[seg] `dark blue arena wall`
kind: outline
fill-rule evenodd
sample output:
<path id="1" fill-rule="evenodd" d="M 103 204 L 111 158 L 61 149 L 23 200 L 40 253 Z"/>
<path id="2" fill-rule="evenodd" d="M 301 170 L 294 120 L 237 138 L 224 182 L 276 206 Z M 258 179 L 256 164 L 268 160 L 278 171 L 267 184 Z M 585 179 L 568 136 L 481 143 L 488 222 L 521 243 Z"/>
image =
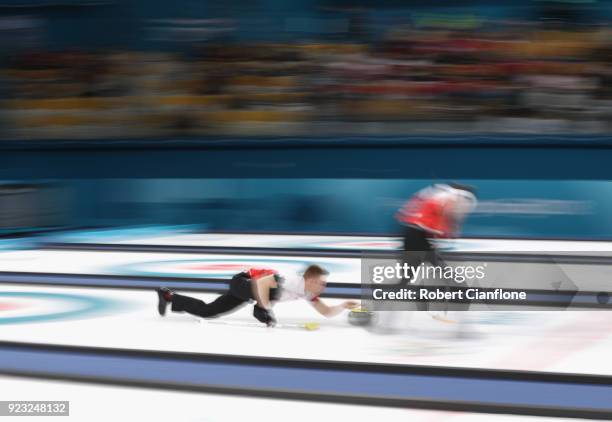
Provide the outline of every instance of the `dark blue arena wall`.
<path id="1" fill-rule="evenodd" d="M 141 224 L 200 224 L 216 231 L 363 233 L 393 234 L 400 231 L 394 220 L 394 213 L 406 198 L 429 182 L 424 180 L 392 179 L 183 179 L 160 178 L 156 179 L 91 179 L 70 181 L 73 209 L 83 226 Z M 517 237 L 536 238 L 612 238 L 612 227 L 609 216 L 612 209 L 612 183 L 595 181 L 548 181 L 460 179 L 478 187 L 481 200 L 479 209 L 467 221 L 464 232 L 468 236 Z"/>
<path id="2" fill-rule="evenodd" d="M 92 143 L 4 144 L 0 158 L 0 181 L 59 182 L 68 194 L 67 206 L 73 226 L 93 226 L 147 224 L 203 224 L 212 230 L 273 232 L 278 231 L 394 234 L 400 231 L 393 218 L 394 212 L 411 193 L 433 182 L 457 180 L 478 186 L 481 205 L 466 223 L 465 236 L 600 239 L 612 239 L 612 143 L 608 138 L 498 137 L 473 137 L 468 139 L 415 137 L 410 139 L 390 138 L 302 139 L 269 140 L 245 139 L 194 141 L 165 141 L 158 143 L 133 141 Z"/>
<path id="3" fill-rule="evenodd" d="M 149 178 L 153 177 L 184 178 L 323 178 L 420 179 L 426 180 L 446 179 L 612 180 L 612 136 L 513 136 L 493 135 L 489 136 L 335 137 L 325 138 L 218 138 L 192 140 L 129 140 L 12 142 L 4 141 L 0 146 L 0 179 L 77 178 Z"/>
<path id="4" fill-rule="evenodd" d="M 351 10 L 362 10 L 371 25 L 371 36 L 375 39 L 397 22 L 410 22 L 422 15 L 433 14 L 452 16 L 464 16 L 487 20 L 540 20 L 541 2 L 525 0 L 487 2 L 483 0 L 473 0 L 458 2 L 451 0 L 441 0 L 434 3 L 422 0 L 387 0 L 383 1 L 363 0 L 268 0 L 255 3 L 244 0 L 220 1 L 204 1 L 100 0 L 0 0 L 0 16 L 28 15 L 37 18 L 44 27 L 46 47 L 53 49 L 88 48 L 177 50 L 188 49 L 191 43 L 182 30 L 175 34 L 168 30 L 180 20 L 231 20 L 233 30 L 229 34 L 224 31 L 214 32 L 214 23 L 207 28 L 212 31 L 202 38 L 195 37 L 193 41 L 221 40 L 239 42 L 285 42 L 297 39 L 350 41 L 350 32 L 330 30 L 328 20 L 333 19 L 345 19 L 351 16 Z M 597 1 L 580 9 L 580 13 L 571 16 L 573 23 L 591 24 L 609 19 L 612 14 L 612 1 Z M 578 1 L 573 7 L 581 6 Z M 573 6 L 568 2 L 565 7 Z"/>

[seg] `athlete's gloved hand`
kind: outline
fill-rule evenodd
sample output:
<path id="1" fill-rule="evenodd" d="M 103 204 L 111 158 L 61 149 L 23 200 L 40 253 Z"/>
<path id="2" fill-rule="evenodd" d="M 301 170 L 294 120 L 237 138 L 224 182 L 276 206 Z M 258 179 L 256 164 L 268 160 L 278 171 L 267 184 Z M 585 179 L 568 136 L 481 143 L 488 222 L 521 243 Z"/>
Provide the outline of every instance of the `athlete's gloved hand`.
<path id="1" fill-rule="evenodd" d="M 273 326 L 277 323 L 271 311 L 269 311 L 257 305 L 255 305 L 253 311 L 253 316 L 259 321 L 267 325 L 268 326 Z"/>

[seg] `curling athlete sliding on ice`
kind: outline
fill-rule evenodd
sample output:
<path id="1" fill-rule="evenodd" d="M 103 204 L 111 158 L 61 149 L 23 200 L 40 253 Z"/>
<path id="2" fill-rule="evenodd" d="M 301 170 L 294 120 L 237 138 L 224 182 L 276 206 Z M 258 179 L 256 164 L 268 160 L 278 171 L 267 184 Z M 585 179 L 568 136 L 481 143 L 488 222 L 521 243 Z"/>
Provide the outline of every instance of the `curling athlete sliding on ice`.
<path id="1" fill-rule="evenodd" d="M 272 310 L 275 302 L 302 299 L 307 300 L 322 316 L 331 317 L 339 314 L 345 309 L 352 309 L 358 306 L 357 302 L 347 301 L 335 306 L 328 306 L 319 297 L 325 289 L 328 272 L 324 269 L 317 265 L 310 265 L 302 275 L 284 278 L 273 269 L 253 268 L 235 275 L 230 281 L 228 291 L 210 303 L 194 298 L 175 293 L 166 288 L 157 289 L 158 299 L 158 311 L 163 317 L 170 302 L 172 312 L 184 312 L 204 318 L 211 318 L 237 310 L 247 303 L 254 302 L 253 315 L 258 321 L 269 326 L 273 326 L 277 323 Z"/>

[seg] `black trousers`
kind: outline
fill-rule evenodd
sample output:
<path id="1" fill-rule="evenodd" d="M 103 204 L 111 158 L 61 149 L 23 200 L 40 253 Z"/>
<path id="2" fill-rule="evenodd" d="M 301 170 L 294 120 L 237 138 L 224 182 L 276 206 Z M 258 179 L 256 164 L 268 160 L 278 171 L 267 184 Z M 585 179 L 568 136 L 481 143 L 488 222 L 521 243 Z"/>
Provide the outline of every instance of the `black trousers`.
<path id="1" fill-rule="evenodd" d="M 209 318 L 228 313 L 235 310 L 254 299 L 251 286 L 251 281 L 245 273 L 241 273 L 234 276 L 229 283 L 229 290 L 210 303 L 205 303 L 204 301 L 191 297 L 174 293 L 172 299 L 172 311 L 177 312 L 186 312 L 193 315 L 205 318 Z"/>
<path id="2" fill-rule="evenodd" d="M 415 268 L 425 262 L 428 262 L 435 266 L 444 265 L 435 248 L 429 239 L 428 234 L 426 231 L 417 226 L 406 226 L 403 235 L 403 244 L 402 263 L 406 263 L 411 267 Z M 412 274 L 407 278 L 402 279 L 402 284 L 406 284 L 413 278 Z"/>
<path id="3" fill-rule="evenodd" d="M 411 268 L 415 268 L 425 262 L 427 262 L 435 266 L 439 266 L 444 265 L 443 261 L 438 255 L 435 246 L 431 243 L 427 232 L 418 226 L 406 226 L 403 235 L 403 239 L 402 264 L 406 264 Z M 427 311 L 430 307 L 428 301 L 419 301 L 415 303 L 418 311 Z M 412 271 L 409 271 L 409 276 L 400 281 L 400 286 L 406 286 L 413 278 Z"/>
<path id="4" fill-rule="evenodd" d="M 435 266 L 446 266 L 446 264 L 439 255 L 435 247 L 430 241 L 426 231 L 416 226 L 406 226 L 404 233 L 403 255 L 402 260 L 410 266 L 415 268 L 421 264 L 427 262 Z M 465 310 L 469 309 L 469 300 L 465 299 L 455 301 L 451 303 L 445 301 L 443 306 L 445 310 Z M 446 292 L 467 288 L 468 284 L 465 282 L 459 285 L 451 281 L 443 280 L 441 282 Z M 434 302 L 422 301 L 416 302 L 417 310 L 432 310 L 432 305 L 439 307 L 441 305 L 434 305 Z M 404 286 L 412 280 L 412 273 L 409 277 L 401 280 L 400 284 Z"/>

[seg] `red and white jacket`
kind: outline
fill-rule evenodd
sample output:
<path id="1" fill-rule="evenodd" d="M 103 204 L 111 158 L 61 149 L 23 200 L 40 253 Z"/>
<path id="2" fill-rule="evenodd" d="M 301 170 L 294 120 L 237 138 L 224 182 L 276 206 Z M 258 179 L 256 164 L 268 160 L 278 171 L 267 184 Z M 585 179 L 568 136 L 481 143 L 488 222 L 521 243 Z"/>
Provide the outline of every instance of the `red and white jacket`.
<path id="1" fill-rule="evenodd" d="M 319 298 L 310 294 L 305 291 L 304 278 L 297 274 L 294 275 L 287 277 L 282 277 L 282 281 L 278 287 L 280 293 L 275 300 L 280 301 L 287 301 L 299 299 L 304 299 L 311 302 L 317 302 Z M 279 275 L 278 272 L 272 269 L 264 268 L 249 268 L 246 272 L 251 280 L 255 281 L 261 278 L 271 275 Z"/>
<path id="2" fill-rule="evenodd" d="M 446 238 L 455 236 L 464 217 L 475 208 L 477 201 L 472 193 L 443 184 L 435 184 L 416 193 L 396 214 L 396 218 L 401 224 L 418 226 L 430 233 L 433 237 Z"/>
<path id="3" fill-rule="evenodd" d="M 256 280 L 270 275 L 274 275 L 278 273 L 275 270 L 266 268 L 249 268 L 246 272 L 251 280 Z"/>

